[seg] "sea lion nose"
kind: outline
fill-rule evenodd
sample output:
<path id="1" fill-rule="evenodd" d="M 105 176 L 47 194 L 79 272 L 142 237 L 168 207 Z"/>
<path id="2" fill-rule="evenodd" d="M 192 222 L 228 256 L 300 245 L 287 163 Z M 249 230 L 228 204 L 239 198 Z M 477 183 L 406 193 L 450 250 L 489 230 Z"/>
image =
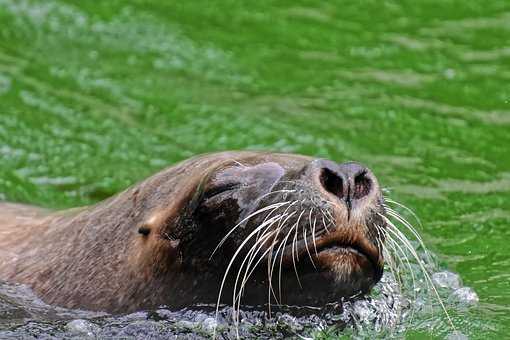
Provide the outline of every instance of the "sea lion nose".
<path id="1" fill-rule="evenodd" d="M 346 183 L 347 189 L 347 195 L 348 199 L 353 200 L 357 200 L 362 198 L 366 196 L 370 193 L 372 185 L 372 181 L 371 181 L 368 168 L 365 167 L 358 163 L 354 162 L 350 162 L 346 163 L 339 164 L 339 171 L 342 176 L 343 181 Z"/>
<path id="2" fill-rule="evenodd" d="M 353 203 L 369 195 L 372 189 L 372 181 L 369 169 L 356 162 L 350 162 L 339 164 L 330 161 L 322 160 L 313 164 L 319 169 L 320 182 L 325 190 L 333 194 L 345 202 L 350 211 Z"/>

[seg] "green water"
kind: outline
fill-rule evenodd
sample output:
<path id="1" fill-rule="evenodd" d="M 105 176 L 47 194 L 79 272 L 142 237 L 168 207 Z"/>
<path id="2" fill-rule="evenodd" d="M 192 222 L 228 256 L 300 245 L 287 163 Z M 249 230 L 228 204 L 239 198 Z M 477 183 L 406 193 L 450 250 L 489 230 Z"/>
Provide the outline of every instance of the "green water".
<path id="1" fill-rule="evenodd" d="M 232 1 L 50 1 L 0 0 L 0 199 L 28 202 L 56 209 L 97 202 L 168 165 L 199 153 L 229 149 L 264 149 L 308 154 L 342 161 L 352 159 L 360 161 L 372 168 L 392 197 L 412 208 L 422 219 L 421 234 L 444 267 L 460 273 L 465 285 L 473 287 L 480 297 L 480 305 L 453 314 L 458 330 L 472 338 L 497 338 L 510 334 L 510 152 L 510 1 L 365 1 L 361 2 L 263 1 L 250 2 Z M 433 327 L 416 325 L 408 337 L 443 334 Z"/>

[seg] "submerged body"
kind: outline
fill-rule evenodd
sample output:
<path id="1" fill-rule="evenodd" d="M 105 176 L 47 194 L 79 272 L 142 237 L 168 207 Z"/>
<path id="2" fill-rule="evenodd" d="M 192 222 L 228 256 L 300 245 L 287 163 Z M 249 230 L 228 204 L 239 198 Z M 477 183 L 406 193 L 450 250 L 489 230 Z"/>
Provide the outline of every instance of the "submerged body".
<path id="1" fill-rule="evenodd" d="M 45 302 L 71 308 L 124 312 L 162 305 L 181 307 L 199 303 L 242 303 L 257 305 L 272 303 L 318 305 L 367 292 L 381 278 L 383 265 L 382 248 L 385 223 L 382 196 L 375 176 L 367 169 L 356 163 L 337 163 L 299 155 L 251 152 L 225 152 L 196 157 L 164 170 L 119 194 L 94 206 L 61 212 L 52 212 L 33 207 L 0 202 L 0 280 L 28 284 Z"/>

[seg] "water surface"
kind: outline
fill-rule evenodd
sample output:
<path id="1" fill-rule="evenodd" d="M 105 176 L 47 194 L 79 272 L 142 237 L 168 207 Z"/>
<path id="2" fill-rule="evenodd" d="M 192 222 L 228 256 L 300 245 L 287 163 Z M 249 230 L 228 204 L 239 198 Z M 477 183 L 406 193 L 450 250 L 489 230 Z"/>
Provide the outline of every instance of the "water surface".
<path id="1" fill-rule="evenodd" d="M 208 1 L 178 2 L 129 0 L 105 2 L 0 0 L 0 199 L 32 203 L 52 208 L 64 208 L 95 203 L 168 165 L 199 153 L 229 149 L 260 149 L 301 153 L 343 161 L 358 160 L 372 168 L 392 197 L 412 208 L 421 218 L 420 232 L 443 268 L 459 273 L 465 285 L 473 287 L 481 299 L 477 306 L 461 309 L 450 306 L 457 329 L 472 338 L 506 336 L 510 331 L 510 204 L 510 133 L 510 3 L 506 1 L 364 1 L 360 3 L 291 1 L 270 2 Z M 445 316 L 437 315 L 408 325 L 409 334 L 444 337 Z"/>

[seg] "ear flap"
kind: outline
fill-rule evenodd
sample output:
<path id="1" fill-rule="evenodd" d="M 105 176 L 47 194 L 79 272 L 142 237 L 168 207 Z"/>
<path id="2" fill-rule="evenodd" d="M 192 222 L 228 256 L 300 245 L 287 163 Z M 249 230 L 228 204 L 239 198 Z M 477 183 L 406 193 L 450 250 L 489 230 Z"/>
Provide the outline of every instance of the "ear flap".
<path id="1" fill-rule="evenodd" d="M 171 197 L 164 201 L 165 205 L 159 205 L 152 209 L 138 229 L 146 232 L 147 228 L 152 233 L 158 233 L 163 236 L 172 232 L 172 227 L 180 221 L 187 211 L 195 209 L 191 205 L 193 206 L 194 198 L 197 194 L 197 187 L 199 186 L 196 182 L 188 181 L 186 184 L 180 183 L 179 188 L 172 192 Z"/>
<path id="2" fill-rule="evenodd" d="M 151 200 L 155 200 L 158 204 L 148 211 L 138 226 L 138 235 L 134 239 L 136 251 L 132 252 L 130 262 L 137 263 L 133 268 L 144 268 L 143 274 L 146 278 L 157 273 L 167 272 L 172 265 L 179 266 L 181 262 L 179 252 L 181 242 L 180 233 L 180 229 L 189 207 L 190 202 L 195 194 L 198 185 L 196 180 L 190 180 L 184 181 L 180 181 L 178 186 L 165 197 L 161 197 L 156 185 L 150 184 L 146 186 L 143 190 L 150 190 L 151 194 Z"/>
<path id="3" fill-rule="evenodd" d="M 172 170 L 166 173 L 162 173 L 142 184 L 140 189 L 145 192 L 142 196 L 149 197 L 146 206 L 152 206 L 147 211 L 142 222 L 138 226 L 142 234 L 147 233 L 147 229 L 152 233 L 158 232 L 163 235 L 172 231 L 172 227 L 187 216 L 191 216 L 199 203 L 206 184 L 210 181 L 210 177 L 214 175 L 218 169 L 224 166 L 225 161 L 214 162 L 205 167 L 201 168 L 198 164 L 185 170 L 174 167 L 168 170 Z"/>

